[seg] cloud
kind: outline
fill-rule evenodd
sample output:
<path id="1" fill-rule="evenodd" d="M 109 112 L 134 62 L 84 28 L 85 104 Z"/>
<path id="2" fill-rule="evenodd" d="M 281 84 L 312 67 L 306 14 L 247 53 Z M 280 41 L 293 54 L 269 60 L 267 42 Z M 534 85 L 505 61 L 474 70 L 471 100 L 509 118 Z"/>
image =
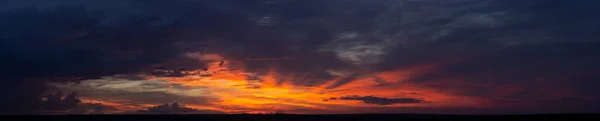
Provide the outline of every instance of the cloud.
<path id="1" fill-rule="evenodd" d="M 0 15 L 3 25 L 2 46 L 3 68 L 0 73 L 10 73 L 6 80 L 17 82 L 36 80 L 43 84 L 49 79 L 72 80 L 92 79 L 116 75 L 134 75 L 139 73 L 160 76 L 185 76 L 177 70 L 196 70 L 205 68 L 204 62 L 183 57 L 185 53 L 204 51 L 219 53 L 231 60 L 245 61 L 244 58 L 275 58 L 288 57 L 292 59 L 266 62 L 256 61 L 246 62 L 247 71 L 261 73 L 275 65 L 283 75 L 299 75 L 311 72 L 311 76 L 296 80 L 311 80 L 291 83 L 307 85 L 321 84 L 333 77 L 324 70 L 348 68 L 348 64 L 335 57 L 333 53 L 317 51 L 318 46 L 327 42 L 336 33 L 331 29 L 325 27 L 326 23 L 319 23 L 316 19 L 326 18 L 329 2 L 305 2 L 293 1 L 277 2 L 278 6 L 289 6 L 275 9 L 282 9 L 276 14 L 255 14 L 249 11 L 264 11 L 263 2 L 245 2 L 241 4 L 234 2 L 206 1 L 178 1 L 172 2 L 150 1 L 123 1 L 87 2 L 68 0 L 55 0 L 60 2 L 51 2 L 35 0 L 27 1 L 8 1 Z M 256 26 L 251 18 L 271 16 L 276 20 L 275 24 L 264 26 Z M 155 68 L 164 69 L 171 73 L 156 73 Z M 301 13 L 308 16 L 289 16 Z M 32 91 L 32 96 L 42 91 Z M 246 6 L 252 4 L 257 6 Z"/>
<path id="2" fill-rule="evenodd" d="M 66 96 L 64 96 L 62 91 L 58 91 L 57 93 L 51 94 L 46 95 L 44 99 L 40 104 L 41 109 L 37 111 L 43 114 L 99 114 L 112 113 L 119 110 L 118 108 L 111 106 L 105 105 L 101 103 L 86 103 L 79 99 L 79 97 L 75 91 L 71 93 Z"/>
<path id="3" fill-rule="evenodd" d="M 108 76 L 127 74 L 150 73 L 154 72 L 154 68 L 163 68 L 171 71 L 186 68 L 193 70 L 205 68 L 203 62 L 182 57 L 186 53 L 213 50 L 235 60 L 243 60 L 246 56 L 267 57 L 293 56 L 298 55 L 301 59 L 281 64 L 284 69 L 289 67 L 291 71 L 300 73 L 307 70 L 319 70 L 323 67 L 330 66 L 340 67 L 340 64 L 316 64 L 320 61 L 306 58 L 319 54 L 310 48 L 324 42 L 329 38 L 328 30 L 316 26 L 292 25 L 300 28 L 292 30 L 277 31 L 291 27 L 283 24 L 267 27 L 259 27 L 254 25 L 251 18 L 264 15 L 255 15 L 249 14 L 245 11 L 259 11 L 261 2 L 245 2 L 259 6 L 249 6 L 235 3 L 212 1 L 176 1 L 172 2 L 154 1 L 136 1 L 132 0 L 120 1 L 111 0 L 103 2 L 87 2 L 68 0 L 55 0 L 56 2 L 30 0 L 24 1 L 7 1 L 0 13 L 3 22 L 1 30 L 6 34 L 1 35 L 2 44 L 0 54 L 5 58 L 1 62 L 4 68 L 0 72 L 10 74 L 3 76 L 7 81 L 18 82 L 35 80 L 43 84 L 49 79 L 76 80 L 92 79 Z M 319 12 L 299 7 L 291 7 L 278 14 L 284 16 L 281 20 L 291 20 L 289 12 L 296 12 L 310 14 L 320 14 Z M 32 95 L 26 97 L 36 97 L 44 89 L 35 87 L 41 91 L 32 91 Z M 217 40 L 216 46 L 204 47 L 211 40 Z M 305 62 L 310 61 L 315 65 L 309 64 L 300 67 L 296 62 Z M 288 6 L 295 5 L 299 2 L 287 2 L 282 4 Z M 159 76 L 182 76 L 174 74 L 155 74 Z M 327 55 L 322 55 L 322 62 L 330 60 Z M 315 54 L 294 54 L 302 51 L 312 52 Z M 293 42 L 279 40 L 290 40 L 294 37 L 301 37 Z M 293 46 L 298 46 L 300 50 L 287 50 Z M 267 67 L 260 64 L 250 64 L 262 68 Z M 305 7 L 311 2 L 301 2 Z M 35 73 L 30 72 L 35 69 Z"/>
<path id="4" fill-rule="evenodd" d="M 225 114 L 224 112 L 208 110 L 200 110 L 186 107 L 183 105 L 178 104 L 180 103 L 174 103 L 170 105 L 168 104 L 158 105 L 150 107 L 145 110 L 141 110 L 137 111 L 137 113 L 148 114 Z"/>
<path id="5" fill-rule="evenodd" d="M 508 5 L 501 1 L 489 0 L 485 1 L 465 0 L 445 2 L 423 0 L 410 2 L 398 1 L 371 1 L 367 2 L 355 1 L 339 1 L 318 3 L 332 6 L 328 8 L 316 8 L 323 12 L 310 18 L 325 21 L 325 23 L 316 23 L 306 22 L 301 24 L 308 26 L 332 26 L 337 29 L 323 29 L 331 33 L 324 42 L 310 43 L 295 42 L 293 37 L 305 34 L 294 29 L 302 30 L 311 28 L 290 28 L 291 25 L 277 24 L 268 25 L 273 29 L 285 28 L 285 30 L 275 31 L 256 31 L 258 38 L 265 38 L 260 40 L 248 40 L 249 43 L 244 43 L 245 50 L 235 53 L 244 53 L 251 56 L 282 57 L 288 57 L 292 59 L 280 61 L 256 61 L 248 62 L 248 69 L 252 72 L 263 72 L 274 65 L 286 70 L 277 70 L 283 73 L 294 73 L 301 74 L 308 71 L 314 74 L 324 75 L 323 78 L 314 78 L 316 84 L 331 80 L 336 75 L 329 75 L 325 72 L 307 70 L 341 70 L 361 68 L 374 68 L 374 71 L 387 71 L 419 64 L 426 64 L 453 61 L 461 58 L 504 49 L 511 49 L 510 46 L 533 46 L 561 41 L 584 42 L 588 40 L 566 38 L 581 36 L 555 34 L 564 32 L 554 31 L 553 27 L 564 29 L 570 28 L 572 21 L 565 19 L 555 20 L 545 14 L 561 10 L 555 9 L 538 12 L 533 12 L 523 9 L 536 3 L 544 4 L 536 7 L 541 8 L 545 5 L 560 4 L 543 1 L 530 1 L 523 5 Z M 302 47 L 318 47 L 293 50 L 284 50 L 291 45 Z M 315 63 L 307 62 L 301 59 L 303 54 L 308 54 Z M 359 15 L 356 8 L 370 8 L 361 12 L 369 13 Z M 275 34 L 278 36 L 258 36 L 262 34 Z M 285 36 L 287 32 L 293 32 L 297 35 Z M 597 19 L 592 17 L 584 17 L 590 20 Z M 529 23 L 533 26 L 520 26 Z M 561 8 L 565 9 L 582 9 L 580 8 Z M 562 13 L 558 16 L 569 16 Z M 343 18 L 344 22 L 336 21 Z M 353 64 L 364 65 L 358 67 Z M 302 20 L 309 18 L 296 18 Z M 312 49 L 322 50 L 316 52 Z M 321 55 L 316 57 L 310 55 Z M 412 6 L 422 6 L 417 8 Z M 288 19 L 284 17 L 280 19 Z"/>
<path id="6" fill-rule="evenodd" d="M 205 70 L 207 64 L 221 59 L 236 63 L 246 71 L 257 76 L 266 75 L 269 70 L 275 70 L 282 79 L 276 82 L 307 86 L 327 84 L 332 80 L 338 81 L 329 88 L 340 87 L 356 81 L 359 77 L 375 73 L 391 71 L 417 65 L 441 64 L 422 75 L 412 75 L 407 81 L 416 85 L 436 88 L 470 96 L 490 98 L 498 93 L 498 88 L 486 88 L 490 85 L 524 85 L 524 88 L 531 89 L 543 82 L 547 88 L 575 89 L 576 94 L 594 95 L 597 91 L 588 85 L 595 85 L 598 64 L 594 63 L 597 43 L 597 22 L 600 18 L 593 15 L 599 2 L 585 1 L 529 0 L 516 2 L 512 0 L 460 0 L 443 2 L 432 0 L 404 1 L 374 0 L 369 1 L 347 0 L 313 1 L 281 0 L 274 2 L 233 0 L 205 1 L 161 1 L 115 0 L 93 1 L 65 0 L 9 0 L 0 2 L 0 48 L 1 84 L 8 87 L 0 89 L 0 95 L 20 98 L 6 99 L 9 103 L 1 104 L 1 112 L 12 113 L 34 111 L 47 82 L 85 80 L 112 77 L 116 80 L 143 80 L 142 75 L 169 77 L 189 77 L 188 71 Z M 189 57 L 189 53 L 221 55 L 220 59 L 206 60 Z M 518 94 L 510 94 L 514 97 L 524 97 L 545 91 L 523 91 Z M 357 70 L 367 70 L 366 74 L 351 74 Z M 471 87 L 464 90 L 452 88 L 456 86 Z M 377 79 L 381 82 L 400 80 L 385 80 Z M 333 70 L 344 74 L 332 74 Z M 346 78 L 339 75 L 351 75 Z M 28 107 L 12 107 L 16 105 Z"/>
<path id="7" fill-rule="evenodd" d="M 86 80 L 78 84 L 72 83 L 62 84 L 64 83 L 51 83 L 62 90 L 75 91 L 81 93 L 81 97 L 94 100 L 102 100 L 130 104 L 161 104 L 171 102 L 178 102 L 187 104 L 202 105 L 210 104 L 218 100 L 215 95 L 212 95 L 201 87 L 188 87 L 177 84 L 172 84 L 168 82 L 152 80 L 148 81 L 134 81 L 122 80 L 118 81 L 114 80 L 99 79 L 95 80 Z"/>
<path id="8" fill-rule="evenodd" d="M 239 29 L 232 29 L 240 22 L 228 23 L 239 19 L 232 19 L 227 17 L 239 17 L 222 12 L 218 12 L 209 8 L 188 6 L 178 8 L 189 8 L 199 12 L 187 12 L 179 13 L 183 9 L 168 9 L 187 4 L 178 2 L 173 2 L 161 9 L 158 2 L 139 3 L 132 1 L 109 1 L 97 3 L 78 2 L 74 1 L 58 2 L 50 4 L 40 1 L 21 2 L 17 1 L 7 1 L 11 4 L 4 4 L 5 8 L 0 11 L 1 25 L 0 31 L 4 34 L 0 35 L 1 45 L 0 55 L 4 58 L 0 62 L 4 68 L 0 69 L 0 73 L 4 73 L 2 84 L 15 88 L 2 88 L 3 95 L 11 95 L 15 97 L 22 97 L 10 101 L 14 103 L 26 103 L 32 107 L 28 108 L 18 107 L 11 107 L 11 105 L 2 105 L 2 111 L 15 112 L 28 112 L 36 109 L 35 105 L 48 80 L 73 81 L 97 78 L 121 74 L 130 74 L 147 73 L 153 71 L 153 65 L 162 63 L 162 67 L 170 69 L 175 68 L 163 63 L 173 58 L 178 58 L 183 52 L 173 45 L 181 40 L 186 40 L 184 35 L 188 32 L 198 32 L 203 34 L 195 34 L 194 39 L 201 43 L 211 36 L 221 36 Z M 21 92 L 21 94 L 15 94 L 3 93 L 12 91 Z M 124 6 L 111 6 L 114 5 L 131 5 L 139 7 Z M 216 17 L 205 17 L 215 14 L 221 15 Z M 123 11 L 111 11 L 117 8 Z"/>
<path id="9" fill-rule="evenodd" d="M 71 114 L 110 114 L 121 111 L 116 107 L 110 106 L 100 103 L 82 103 L 78 105 L 77 106 L 77 107 L 73 109 L 66 113 Z"/>
<path id="10" fill-rule="evenodd" d="M 81 100 L 78 99 L 76 91 L 69 94 L 65 97 L 63 99 L 63 93 L 64 92 L 60 91 L 55 94 L 47 96 L 45 101 L 42 102 L 43 106 L 42 107 L 43 110 L 50 110 L 54 111 L 59 110 L 66 110 L 74 108 L 80 103 L 81 103 Z"/>
<path id="11" fill-rule="evenodd" d="M 435 67 L 424 71 L 405 80 L 400 81 L 443 91 L 447 93 L 482 98 L 501 105 L 509 103 L 513 106 L 501 107 L 506 108 L 526 107 L 533 105 L 541 105 L 558 107 L 563 106 L 579 107 L 577 103 L 571 102 L 548 104 L 544 100 L 554 100 L 566 97 L 575 96 L 597 101 L 596 91 L 585 84 L 594 84 L 591 80 L 598 80 L 598 57 L 594 56 L 597 50 L 598 43 L 596 35 L 590 33 L 595 25 L 586 21 L 596 21 L 600 18 L 587 14 L 595 9 L 590 5 L 598 5 L 598 2 L 574 2 L 531 0 L 521 2 L 517 5 L 506 1 L 483 1 L 479 2 L 464 0 L 463 7 L 456 7 L 444 2 L 425 1 L 413 2 L 420 5 L 418 9 L 428 9 L 422 13 L 412 13 L 411 18 L 404 18 L 399 25 L 407 24 L 407 29 L 391 27 L 394 31 L 397 46 L 392 47 L 381 57 L 383 61 L 375 65 L 376 71 L 383 72 L 419 65 L 435 64 Z M 407 9 L 412 7 L 407 6 L 396 9 Z M 578 15 L 572 13 L 583 12 Z M 578 107 L 583 110 L 588 108 Z M 402 5 L 412 5 L 408 3 Z M 438 8 L 429 8 L 434 6 Z"/>
<path id="12" fill-rule="evenodd" d="M 583 12 L 594 9 L 585 4 L 580 7 L 572 7 L 584 2 L 570 2 L 566 3 L 558 1 L 529 0 L 516 5 L 499 0 L 491 1 L 460 0 L 455 3 L 461 3 L 463 7 L 454 6 L 454 2 L 443 2 L 423 0 L 411 3 L 398 4 L 398 7 L 383 16 L 380 23 L 391 23 L 396 20 L 401 21 L 395 26 L 385 26 L 378 30 L 393 29 L 392 33 L 378 34 L 382 35 L 393 35 L 393 41 L 388 43 L 399 45 L 390 48 L 387 53 L 382 57 L 384 61 L 377 66 L 383 70 L 392 70 L 399 67 L 404 67 L 417 64 L 445 61 L 462 57 L 476 55 L 482 52 L 494 51 L 502 49 L 512 49 L 508 46 L 536 46 L 536 44 L 545 44 L 559 42 L 579 42 L 594 41 L 596 37 L 588 32 L 575 32 L 577 28 L 592 31 L 589 25 L 593 25 L 589 23 L 582 23 L 570 18 L 572 12 L 578 11 Z M 487 19 L 502 22 L 491 27 L 478 22 L 482 17 Z M 582 21 L 591 21 L 600 19 L 594 16 L 580 15 Z M 401 15 L 414 15 L 410 17 L 401 17 Z M 396 19 L 390 19 L 393 15 L 397 15 Z M 596 4 L 594 1 L 588 4 Z M 421 6 L 416 8 L 410 6 Z M 412 11 L 407 9 L 417 9 Z M 407 26 L 402 28 L 398 26 Z"/>
<path id="13" fill-rule="evenodd" d="M 354 73 L 352 74 L 347 76 L 341 79 L 335 83 L 326 88 L 329 89 L 333 89 L 341 86 L 342 85 L 349 83 L 352 81 L 353 81 L 358 78 L 358 77 L 362 75 L 361 73 Z"/>
<path id="14" fill-rule="evenodd" d="M 121 75 L 116 75 L 111 77 L 111 78 L 116 79 L 122 79 L 126 80 L 135 81 L 148 80 L 148 78 L 144 76 L 140 75 L 128 74 L 123 74 Z"/>
<path id="15" fill-rule="evenodd" d="M 426 103 L 428 102 L 423 99 L 415 98 L 390 98 L 371 96 L 359 96 L 356 95 L 352 96 L 344 96 L 337 98 L 331 98 L 328 100 L 356 100 L 361 101 L 366 104 L 386 105 L 398 104 L 402 104 L 421 103 Z"/>
<path id="16" fill-rule="evenodd" d="M 419 84 L 428 85 L 438 89 L 457 90 L 456 86 L 465 83 L 469 83 L 473 88 L 466 88 L 464 94 L 472 96 L 478 96 L 490 98 L 493 92 L 491 87 L 498 87 L 509 84 L 516 84 L 523 88 L 519 95 L 541 95 L 539 94 L 528 94 L 536 92 L 537 88 L 545 87 L 555 89 L 538 92 L 555 93 L 549 91 L 568 90 L 574 91 L 577 93 L 587 95 L 594 95 L 597 93 L 581 90 L 590 90 L 591 88 L 580 84 L 592 84 L 592 82 L 585 79 L 586 78 L 593 80 L 598 73 L 600 65 L 596 63 L 600 58 L 593 56 L 599 45 L 595 43 L 567 43 L 550 44 L 531 46 L 523 46 L 491 52 L 480 55 L 475 55 L 457 62 L 442 64 L 433 69 L 431 72 L 416 76 L 408 81 Z M 479 85 L 488 85 L 481 88 L 474 88 Z M 440 80 L 453 80 L 450 82 L 445 82 Z"/>

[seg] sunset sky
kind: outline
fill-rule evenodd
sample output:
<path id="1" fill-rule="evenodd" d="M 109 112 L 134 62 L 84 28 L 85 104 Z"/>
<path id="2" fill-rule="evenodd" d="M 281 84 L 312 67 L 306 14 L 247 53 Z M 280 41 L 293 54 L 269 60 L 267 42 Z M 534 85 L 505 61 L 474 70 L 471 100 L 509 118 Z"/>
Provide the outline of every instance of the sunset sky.
<path id="1" fill-rule="evenodd" d="M 263 113 L 281 112 L 299 114 L 411 113 L 460 114 L 521 114 L 544 113 L 600 113 L 600 23 L 598 1 L 586 0 L 575 1 L 557 0 L 93 0 L 0 0 L 0 71 L 2 79 L 0 114 L 135 114 L 174 113 L 211 114 Z M 62 100 L 52 101 L 56 92 L 63 92 Z M 176 108 L 161 108 L 162 104 L 181 104 Z"/>

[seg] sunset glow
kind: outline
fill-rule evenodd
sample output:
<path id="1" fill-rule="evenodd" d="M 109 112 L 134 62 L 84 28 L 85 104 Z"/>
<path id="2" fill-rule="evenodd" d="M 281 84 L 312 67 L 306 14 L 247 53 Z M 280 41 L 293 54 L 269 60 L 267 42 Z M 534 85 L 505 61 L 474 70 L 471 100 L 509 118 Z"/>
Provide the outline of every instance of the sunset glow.
<path id="1" fill-rule="evenodd" d="M 214 61 L 207 64 L 208 70 L 199 70 L 183 72 L 189 74 L 183 77 L 147 77 L 151 80 L 167 80 L 170 84 L 164 85 L 178 85 L 191 88 L 202 87 L 201 92 L 194 91 L 190 92 L 185 92 L 185 95 L 200 95 L 205 97 L 216 98 L 218 101 L 213 102 L 209 105 L 198 105 L 190 104 L 188 105 L 199 109 L 216 110 L 231 113 L 254 113 L 283 111 L 300 114 L 309 113 L 301 110 L 311 110 L 334 111 L 341 108 L 380 107 L 479 107 L 484 106 L 483 100 L 475 98 L 462 96 L 444 92 L 437 91 L 433 89 L 419 86 L 403 81 L 412 75 L 426 70 L 432 66 L 418 66 L 385 72 L 377 72 L 360 77 L 348 83 L 332 88 L 333 85 L 349 75 L 344 73 L 337 78 L 326 82 L 320 85 L 310 86 L 304 86 L 291 84 L 292 80 L 286 80 L 279 74 L 275 68 L 270 68 L 265 75 L 259 75 L 244 71 L 244 69 L 234 69 L 230 67 L 245 67 L 242 65 L 235 65 L 223 66 L 223 62 L 230 64 L 244 64 L 230 62 L 223 60 L 216 60 L 224 58 L 215 54 L 207 54 L 207 56 L 201 56 L 199 61 Z M 399 103 L 380 105 L 374 104 L 370 104 L 357 100 L 334 100 L 343 96 L 369 96 L 393 98 L 406 98 L 423 99 L 424 103 Z M 144 107 L 129 107 L 119 103 L 102 101 L 99 99 L 89 99 L 88 102 L 104 103 L 115 107 L 132 109 L 136 108 L 140 109 Z M 258 79 L 252 80 L 248 80 L 248 76 L 258 76 Z M 159 105 L 157 104 L 147 104 L 143 106 Z M 205 76 L 204 73 L 210 73 L 210 76 Z M 94 98 L 92 97 L 84 97 L 83 99 Z M 169 86 L 170 89 L 175 86 Z"/>
<path id="2" fill-rule="evenodd" d="M 0 95 L 6 97 L 0 105 L 0 114 L 223 114 L 258 113 L 325 114 L 526 114 L 563 113 L 600 113 L 600 53 L 600 39 L 596 12 L 600 2 L 547 0 L 293 0 L 22 0 L 0 0 L 0 85 Z"/>

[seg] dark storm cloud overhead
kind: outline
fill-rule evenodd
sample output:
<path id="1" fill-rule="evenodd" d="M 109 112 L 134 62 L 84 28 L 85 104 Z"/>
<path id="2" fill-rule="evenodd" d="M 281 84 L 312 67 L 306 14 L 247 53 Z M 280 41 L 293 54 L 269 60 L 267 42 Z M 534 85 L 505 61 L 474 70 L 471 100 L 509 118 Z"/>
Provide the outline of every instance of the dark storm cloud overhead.
<path id="1" fill-rule="evenodd" d="M 173 44 L 183 41 L 193 41 L 201 43 L 209 38 L 218 37 L 218 38 L 239 37 L 235 31 L 242 31 L 244 27 L 251 25 L 244 15 L 215 10 L 198 1 L 188 2 L 179 1 L 175 2 L 145 1 L 139 2 L 123 1 L 124 4 L 136 4 L 142 8 L 132 8 L 128 11 L 138 11 L 137 15 L 124 16 L 117 12 L 107 10 L 111 6 L 94 5 L 84 2 L 75 2 L 82 5 L 72 4 L 67 0 L 64 6 L 56 5 L 57 9 L 50 8 L 39 10 L 25 6 L 21 9 L 8 10 L 3 12 L 3 31 L 10 31 L 10 34 L 2 35 L 4 49 L 3 54 L 9 56 L 7 61 L 15 63 L 25 63 L 20 60 L 31 61 L 27 67 L 32 67 L 32 69 L 26 69 L 16 64 L 6 64 L 14 66 L 11 73 L 18 76 L 24 70 L 39 70 L 46 73 L 45 69 L 54 69 L 58 67 L 63 70 L 45 74 L 45 76 L 93 76 L 95 75 L 79 74 L 75 75 L 74 73 L 96 73 L 101 76 L 125 73 L 135 73 L 152 64 L 158 64 L 170 59 L 179 57 L 186 50 L 173 47 Z M 203 64 L 188 64 L 193 68 Z M 32 7 L 43 6 L 33 3 Z M 45 64 L 54 61 L 58 64 Z M 121 67 L 121 69 L 111 69 L 114 67 Z M 85 70 L 88 68 L 96 68 L 93 70 Z M 194 36 L 186 35 L 193 32 Z M 105 3 L 112 3 L 116 1 L 108 1 Z M 193 4 L 203 5 L 198 6 Z"/>
<path id="2" fill-rule="evenodd" d="M 179 49 L 172 46 L 185 32 L 196 31 L 202 33 L 202 36 L 194 36 L 200 41 L 212 35 L 217 36 L 223 36 L 225 32 L 231 32 L 242 29 L 236 29 L 237 22 L 231 22 L 245 19 L 230 19 L 231 15 L 224 12 L 218 12 L 199 7 L 202 12 L 190 13 L 201 18 L 186 18 L 182 15 L 178 16 L 142 15 L 123 16 L 110 11 L 104 11 L 99 6 L 86 7 L 85 4 L 78 6 L 69 5 L 64 6 L 58 5 L 39 10 L 34 8 L 36 5 L 29 6 L 25 5 L 10 10 L 0 11 L 1 25 L 0 29 L 3 33 L 0 38 L 2 40 L 0 54 L 4 59 L 0 61 L 3 67 L 0 71 L 5 82 L 15 88 L 3 88 L 2 92 L 16 91 L 21 92 L 27 90 L 27 95 L 15 94 L 34 100 L 40 93 L 43 86 L 31 85 L 36 83 L 43 84 L 51 78 L 60 78 L 87 79 L 120 74 L 134 74 L 153 70 L 153 65 L 162 63 L 172 58 L 179 57 L 182 53 Z M 16 99 L 12 102 L 18 103 L 30 102 Z M 197 20 L 204 20 L 192 25 L 189 23 Z M 31 101 L 28 105 L 34 106 L 36 101 Z M 214 33 L 207 33 L 210 29 Z M 196 64 L 192 68 L 202 64 Z M 9 110 L 12 108 L 1 108 Z M 152 13 L 146 10 L 145 13 Z"/>
<path id="3" fill-rule="evenodd" d="M 366 104 L 386 105 L 398 104 L 402 104 L 421 103 L 429 103 L 423 99 L 417 98 L 390 98 L 371 96 L 359 96 L 355 95 L 353 96 L 344 96 L 337 98 L 331 98 L 328 100 L 356 100 L 361 101 Z"/>
<path id="4" fill-rule="evenodd" d="M 93 15 L 90 15 L 85 8 L 79 8 L 61 8 L 53 10 L 44 11 L 32 10 L 26 10 L 18 12 L 6 13 L 3 20 L 5 32 L 9 32 L 12 34 L 3 39 L 3 55 L 8 58 L 3 60 L 4 67 L 9 67 L 3 69 L 3 73 L 9 73 L 17 78 L 30 77 L 28 78 L 43 77 L 95 77 L 122 73 L 135 72 L 153 61 L 161 62 L 160 58 L 171 56 L 167 50 L 160 51 L 151 49 L 161 49 L 165 41 L 170 36 L 167 29 L 172 27 L 142 28 L 133 27 L 131 28 L 117 28 L 103 27 L 97 25 L 101 18 Z M 67 40 L 60 40 L 61 36 L 67 36 L 80 32 L 91 33 L 86 36 Z M 151 43 L 145 44 L 141 44 L 143 41 Z M 130 32 L 125 32 L 126 29 L 130 29 Z M 37 73 L 28 73 L 33 70 Z M 114 67 L 119 67 L 122 69 L 114 69 Z M 131 24 L 139 24 L 135 22 Z"/>
<path id="5" fill-rule="evenodd" d="M 396 35 L 393 39 L 399 39 L 406 37 L 412 40 L 419 41 L 418 37 L 430 37 L 437 34 L 441 34 L 443 30 L 449 30 L 449 34 L 435 40 L 443 43 L 433 42 L 431 46 L 423 46 L 427 48 L 445 48 L 452 50 L 459 48 L 469 48 L 475 46 L 467 43 L 487 39 L 493 39 L 499 36 L 512 33 L 499 34 L 507 30 L 532 30 L 540 26 L 535 26 L 527 28 L 515 28 L 516 25 L 521 25 L 523 20 L 512 20 L 521 15 L 519 7 L 512 7 L 508 5 L 468 0 L 462 0 L 457 2 L 443 2 L 425 1 L 405 2 L 383 1 L 365 1 L 325 2 L 309 1 L 305 2 L 293 1 L 280 1 L 270 4 L 265 4 L 265 1 L 249 2 L 241 2 L 245 4 L 256 5 L 239 8 L 241 1 L 176 1 L 172 2 L 156 1 L 143 1 L 139 2 L 141 12 L 139 16 L 143 16 L 144 10 L 160 13 L 158 17 L 168 20 L 175 19 L 184 24 L 189 28 L 193 27 L 218 28 L 210 31 L 191 31 L 197 34 L 228 35 L 245 30 L 257 30 L 246 33 L 237 33 L 245 35 L 239 36 L 220 36 L 237 38 L 222 43 L 233 44 L 224 46 L 240 46 L 244 49 L 237 50 L 249 55 L 242 56 L 293 56 L 293 53 L 309 51 L 329 40 L 333 34 L 339 31 L 338 29 L 348 25 L 369 21 L 376 22 L 364 24 L 364 26 L 376 26 L 371 24 L 392 23 L 384 20 L 398 20 L 401 25 L 386 26 L 390 29 L 398 29 L 402 31 L 412 31 L 418 28 L 425 28 L 425 31 L 413 31 L 418 33 L 411 34 L 396 31 L 396 33 L 387 35 Z M 228 12 L 238 12 L 242 10 L 255 11 L 262 11 L 256 13 L 269 13 L 283 15 L 278 17 L 285 20 L 312 20 L 317 19 L 329 22 L 318 22 L 312 21 L 290 24 L 279 23 L 268 26 L 257 26 L 251 25 L 249 21 L 243 21 L 244 19 L 249 20 L 253 17 L 261 17 L 262 14 L 251 15 L 235 14 L 226 14 L 222 12 L 211 12 L 210 9 L 219 9 L 224 6 L 229 6 Z M 441 8 L 450 12 L 444 12 L 439 9 L 434 9 L 427 12 L 414 11 L 385 5 L 389 4 L 404 6 L 418 5 L 424 7 L 418 9 Z M 374 16 L 366 16 L 354 14 L 343 14 L 332 16 L 336 14 L 356 10 L 351 7 L 369 8 L 368 15 Z M 344 19 L 350 23 L 332 27 L 319 27 L 337 22 L 333 20 L 350 17 L 361 18 L 361 20 Z M 414 53 L 425 56 L 436 53 L 435 49 L 428 53 L 424 53 L 409 50 L 409 54 L 415 55 Z M 226 22 L 233 25 L 217 27 L 215 23 Z M 423 19 L 415 18 L 407 18 L 406 15 L 422 15 Z M 537 15 L 524 20 L 531 21 L 540 20 Z M 500 28 L 487 27 L 494 23 L 500 23 Z M 414 25 L 413 29 L 400 29 L 405 25 Z M 492 13 L 506 11 L 513 13 L 496 15 Z M 467 22 L 465 26 L 450 27 L 462 22 Z M 470 33 L 473 28 L 482 34 L 463 34 Z M 531 3 L 540 3 L 555 4 L 551 2 L 535 1 Z M 482 19 L 477 19 L 477 16 L 469 16 L 468 14 L 482 15 Z M 543 13 L 523 13 L 523 15 L 535 15 Z M 289 50 L 290 47 L 300 47 L 300 50 Z M 430 16 L 437 12 L 444 16 Z M 292 41 L 299 34 L 301 39 Z M 301 15 L 290 14 L 296 12 L 304 13 Z M 220 19 L 206 19 L 212 17 L 220 17 Z M 223 6 L 210 6 L 210 4 L 217 4 Z M 236 25 L 235 29 L 225 29 Z M 352 29 L 353 32 L 365 29 Z M 388 55 L 407 55 L 391 53 Z M 447 45 L 443 44 L 449 42 L 456 43 Z M 239 28 L 254 26 L 255 27 L 242 29 Z M 459 47 L 447 47 L 455 44 Z M 435 22 L 435 21 L 449 20 L 445 22 Z M 491 33 L 499 33 L 492 37 Z M 458 7 L 459 2 L 464 7 Z M 127 3 L 136 3 L 128 0 Z M 206 3 L 199 6 L 195 4 Z M 94 8 L 100 8 L 98 4 Z M 395 11 L 396 8 L 403 11 Z M 378 30 L 384 28 L 372 28 Z M 309 5 L 319 7 L 308 7 Z M 460 39 L 458 43 L 453 42 Z M 463 51 L 470 52 L 471 49 Z M 287 8 L 282 6 L 292 6 Z M 200 10 L 210 10 L 204 12 Z M 243 57 L 236 55 L 237 58 Z M 545 10 L 550 12 L 554 10 Z M 267 16 L 272 14 L 263 14 Z M 293 67 L 287 67 L 293 70 Z M 246 38 L 242 39 L 236 37 Z"/>
<path id="6" fill-rule="evenodd" d="M 57 10 L 39 11 L 34 9 L 24 10 L 18 10 L 1 13 L 2 28 L 0 28 L 3 33 L 0 55 L 4 58 L 0 61 L 3 67 L 0 72 L 8 88 L 2 88 L 2 94 L 15 95 L 9 97 L 19 97 L 7 103 L 16 103 L 19 105 L 28 105 L 33 107 L 22 111 L 27 112 L 33 110 L 37 107 L 36 100 L 43 90 L 45 81 L 55 77 L 72 77 L 95 78 L 108 75 L 138 71 L 139 64 L 143 64 L 145 61 L 135 60 L 123 60 L 114 56 L 126 55 L 125 53 L 113 52 L 107 51 L 111 49 L 95 50 L 96 43 L 90 43 L 86 46 L 77 43 L 81 41 L 87 41 L 84 36 L 81 40 L 78 36 L 75 41 L 70 38 L 63 40 L 62 37 L 72 35 L 84 31 L 90 31 L 99 20 L 96 16 L 88 14 L 84 8 L 62 8 Z M 6 109 L 6 111 L 11 111 L 15 108 L 24 108 L 13 104 L 2 105 L 2 109 Z M 123 67 L 120 69 L 114 69 L 114 67 Z M 11 113 L 21 113 L 20 109 L 16 112 Z M 9 93 L 15 91 L 21 93 Z M 116 60 L 111 62 L 110 58 Z"/>

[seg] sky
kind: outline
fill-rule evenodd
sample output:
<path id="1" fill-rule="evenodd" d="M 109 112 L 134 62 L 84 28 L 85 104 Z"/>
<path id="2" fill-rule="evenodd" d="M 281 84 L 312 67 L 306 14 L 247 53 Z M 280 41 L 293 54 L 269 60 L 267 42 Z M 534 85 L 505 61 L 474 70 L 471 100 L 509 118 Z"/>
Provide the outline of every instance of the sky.
<path id="1" fill-rule="evenodd" d="M 263 113 L 283 112 L 297 114 L 415 113 L 456 114 L 527 114 L 550 113 L 600 113 L 600 54 L 599 17 L 595 13 L 600 2 L 588 0 L 569 1 L 561 0 L 321 0 L 106 0 L 99 1 L 61 0 L 0 0 L 0 87 L 0 114 L 156 114 L 165 113 L 210 114 Z"/>

